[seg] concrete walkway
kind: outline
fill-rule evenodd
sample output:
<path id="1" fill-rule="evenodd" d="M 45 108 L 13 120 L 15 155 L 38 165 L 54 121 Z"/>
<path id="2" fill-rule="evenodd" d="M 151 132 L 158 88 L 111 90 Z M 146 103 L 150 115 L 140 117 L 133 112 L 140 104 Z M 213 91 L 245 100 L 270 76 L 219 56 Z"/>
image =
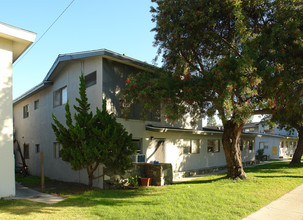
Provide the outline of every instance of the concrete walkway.
<path id="1" fill-rule="evenodd" d="M 242 219 L 245 220 L 289 220 L 287 219 L 296 220 L 303 220 L 303 184 L 293 190 L 287 193 L 281 197 L 276 200 L 265 206 L 259 210 L 251 214 L 245 218 Z"/>
<path id="2" fill-rule="evenodd" d="M 65 198 L 49 194 L 39 192 L 31 189 L 27 187 L 25 187 L 18 183 L 16 183 L 16 196 L 7 199 L 27 200 L 43 203 L 50 204 L 54 204 L 64 200 Z"/>

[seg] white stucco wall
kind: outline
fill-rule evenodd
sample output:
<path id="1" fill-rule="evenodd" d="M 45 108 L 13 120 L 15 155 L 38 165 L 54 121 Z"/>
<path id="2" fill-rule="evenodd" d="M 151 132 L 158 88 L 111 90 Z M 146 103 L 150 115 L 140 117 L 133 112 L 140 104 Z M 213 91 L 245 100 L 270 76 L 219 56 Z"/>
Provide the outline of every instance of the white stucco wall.
<path id="1" fill-rule="evenodd" d="M 0 190 L 0 197 L 6 197 L 15 195 L 15 184 L 14 167 L 13 144 L 13 133 L 12 110 L 12 70 L 13 48 L 13 42 L 9 40 L 4 39 L 0 37 L 0 101 L 0 153 L 0 173 L 1 177 Z"/>
<path id="2" fill-rule="evenodd" d="M 285 137 L 280 139 L 279 156 L 285 158 L 292 157 L 294 153 L 297 146 L 298 140 L 297 138 L 292 138 L 288 137 L 288 138 Z"/>
<path id="3" fill-rule="evenodd" d="M 13 148 L 13 125 L 12 88 L 12 65 L 15 60 L 31 45 L 37 34 L 20 29 L 0 22 L 0 101 L 0 171 L 1 180 L 0 183 L 0 198 L 4 197 L 15 196 L 15 172 Z"/>
<path id="4" fill-rule="evenodd" d="M 255 141 L 256 153 L 257 155 L 257 151 L 260 149 L 264 149 L 264 155 L 270 155 L 270 158 L 275 159 L 279 158 L 279 152 L 280 138 L 271 137 L 267 136 L 263 136 L 261 137 L 256 137 Z M 273 148 L 277 147 L 277 154 L 273 154 Z"/>

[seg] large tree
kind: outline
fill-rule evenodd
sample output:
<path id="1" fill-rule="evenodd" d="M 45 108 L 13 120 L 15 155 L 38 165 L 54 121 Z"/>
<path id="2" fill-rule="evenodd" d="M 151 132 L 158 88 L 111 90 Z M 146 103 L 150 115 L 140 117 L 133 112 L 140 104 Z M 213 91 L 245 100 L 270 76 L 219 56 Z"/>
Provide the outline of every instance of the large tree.
<path id="1" fill-rule="evenodd" d="M 224 127 L 222 141 L 228 170 L 227 177 L 232 178 L 246 178 L 241 159 L 241 152 L 239 146 L 241 130 L 249 118 L 255 114 L 272 113 L 276 106 L 275 99 L 283 86 L 282 78 L 278 80 L 283 71 L 283 64 L 274 57 L 279 53 L 271 42 L 285 34 L 282 29 L 285 25 L 279 20 L 279 10 L 286 4 L 291 4 L 291 1 L 252 0 L 241 1 L 237 0 L 183 0 L 179 1 L 171 0 L 152 0 L 157 6 L 150 8 L 153 15 L 153 20 L 156 24 L 155 31 L 155 45 L 159 48 L 158 52 L 163 58 L 163 68 L 130 76 L 128 80 L 128 86 L 122 98 L 122 108 L 127 109 L 134 103 L 141 102 L 145 109 L 151 110 L 161 104 L 162 110 L 167 119 L 176 120 L 180 118 L 186 113 L 190 113 L 193 118 L 197 119 L 204 114 L 210 115 L 218 111 Z M 287 80 L 294 81 L 293 76 L 286 76 Z"/>
<path id="2" fill-rule="evenodd" d="M 74 105 L 75 113 L 73 122 L 68 102 L 65 107 L 66 126 L 60 123 L 54 115 L 53 116 L 54 123 L 52 127 L 55 133 L 57 140 L 62 146 L 61 155 L 63 160 L 69 162 L 74 170 L 86 169 L 88 176 L 88 183 L 89 187 L 92 187 L 94 179 L 101 177 L 102 176 L 95 176 L 94 173 L 102 163 L 109 171 L 120 173 L 132 167 L 132 161 L 131 157 L 135 152 L 135 147 L 132 141 L 132 135 L 128 133 L 122 125 L 116 121 L 114 115 L 108 113 L 106 109 L 106 100 L 103 98 L 102 110 L 96 109 L 96 114 L 94 115 L 90 110 L 90 105 L 87 97 L 84 77 L 81 73 L 80 80 L 80 85 L 79 90 L 80 98 L 76 98 L 78 106 Z"/>
<path id="3" fill-rule="evenodd" d="M 268 44 L 268 47 L 273 49 L 267 51 L 267 56 L 270 56 L 272 60 L 283 65 L 276 65 L 276 69 L 280 70 L 280 73 L 276 80 L 280 84 L 278 92 L 273 99 L 276 104 L 276 107 L 271 119 L 278 124 L 280 128 L 290 129 L 295 128 L 298 132 L 299 138 L 295 152 L 292 159 L 291 164 L 300 164 L 303 151 L 303 78 L 303 6 L 303 0 L 295 1 L 280 1 L 284 4 L 280 4 L 276 23 L 270 34 L 266 34 L 272 39 Z"/>

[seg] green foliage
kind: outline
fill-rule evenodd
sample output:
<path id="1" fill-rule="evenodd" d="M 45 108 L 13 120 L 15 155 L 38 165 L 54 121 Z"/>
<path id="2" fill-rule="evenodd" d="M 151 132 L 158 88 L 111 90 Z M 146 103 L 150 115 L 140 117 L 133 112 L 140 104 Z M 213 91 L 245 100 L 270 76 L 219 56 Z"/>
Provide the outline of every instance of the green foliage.
<path id="1" fill-rule="evenodd" d="M 183 114 L 189 112 L 195 117 L 205 113 L 212 115 L 218 110 L 224 125 L 227 120 L 232 120 L 240 125 L 246 122 L 253 114 L 262 113 L 272 113 L 276 107 L 278 97 L 289 88 L 292 83 L 302 81 L 302 75 L 298 74 L 302 64 L 300 56 L 302 47 L 302 8 L 297 6 L 301 1 L 286 1 L 282 0 L 270 1 L 231 1 L 227 0 L 197 1 L 152 0 L 158 7 L 152 7 L 153 20 L 156 24 L 155 31 L 155 44 L 159 49 L 159 55 L 163 55 L 164 68 L 160 70 L 131 76 L 128 80 L 128 87 L 122 100 L 122 107 L 127 108 L 129 104 L 143 102 L 145 109 L 149 110 L 160 103 L 167 118 L 174 120 L 183 116 Z"/>
<path id="2" fill-rule="evenodd" d="M 133 176 L 129 176 L 128 181 L 129 186 L 138 187 L 139 187 L 139 177 L 138 176 L 134 176 L 133 178 Z"/>
<path id="3" fill-rule="evenodd" d="M 257 156 L 261 158 L 264 154 L 264 149 L 258 149 L 257 152 Z"/>
<path id="4" fill-rule="evenodd" d="M 122 109 L 126 112 L 130 105 L 141 102 L 146 110 L 152 109 L 161 104 L 161 109 L 167 119 L 175 120 L 183 117 L 185 113 L 189 113 L 196 120 L 205 115 L 213 115 L 217 111 L 223 123 L 226 140 L 233 140 L 231 146 L 228 141 L 223 141 L 226 154 L 230 152 L 239 153 L 235 138 L 230 136 L 241 129 L 251 116 L 258 114 L 273 114 L 281 104 L 290 102 L 290 94 L 294 93 L 297 97 L 302 94 L 301 90 L 303 79 L 302 69 L 303 49 L 302 14 L 301 0 L 292 1 L 286 0 L 245 0 L 241 1 L 225 0 L 207 0 L 203 1 L 185 0 L 152 0 L 155 6 L 150 9 L 155 23 L 155 44 L 158 48 L 158 55 L 162 55 L 164 65 L 162 69 L 155 70 L 130 76 L 128 80 L 128 86 L 121 100 Z M 228 163 L 228 167 L 238 167 L 241 161 L 233 163 Z M 226 155 L 226 158 L 237 158 L 236 156 Z"/>
<path id="5" fill-rule="evenodd" d="M 132 161 L 130 156 L 135 153 L 135 147 L 132 142 L 132 135 L 127 133 L 127 132 L 121 124 L 117 122 L 115 117 L 106 111 L 106 99 L 103 99 L 102 110 L 101 112 L 97 107 L 95 116 L 90 110 L 90 105 L 87 98 L 85 84 L 84 76 L 80 75 L 80 85 L 79 90 L 80 98 L 76 98 L 78 105 L 73 106 L 76 112 L 74 115 L 74 124 L 71 115 L 68 102 L 65 107 L 66 113 L 66 127 L 59 122 L 53 114 L 54 123 L 52 127 L 55 133 L 57 140 L 62 146 L 61 155 L 63 160 L 69 162 L 74 170 L 86 169 L 89 177 L 89 185 L 92 186 L 92 179 L 97 178 L 93 174 L 100 164 L 105 165 L 107 169 L 116 172 L 122 172 L 132 166 Z"/>

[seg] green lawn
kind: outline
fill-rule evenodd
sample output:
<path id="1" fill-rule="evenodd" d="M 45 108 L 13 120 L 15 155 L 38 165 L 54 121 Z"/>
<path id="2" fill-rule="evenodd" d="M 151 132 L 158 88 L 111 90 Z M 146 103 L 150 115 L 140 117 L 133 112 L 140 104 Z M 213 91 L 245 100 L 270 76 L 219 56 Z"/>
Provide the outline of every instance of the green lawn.
<path id="1" fill-rule="evenodd" d="M 54 205 L 48 205 L 28 201 L 0 200 L 0 219 L 99 219 L 205 219 L 240 219 L 255 211 L 299 185 L 303 183 L 303 166 L 289 168 L 287 163 L 279 162 L 246 169 L 246 171 L 249 176 L 248 180 L 238 181 L 224 179 L 224 175 L 216 175 L 198 179 L 187 183 L 161 187 L 155 187 L 141 188 L 138 190 L 94 190 L 71 196 L 64 201 Z"/>

